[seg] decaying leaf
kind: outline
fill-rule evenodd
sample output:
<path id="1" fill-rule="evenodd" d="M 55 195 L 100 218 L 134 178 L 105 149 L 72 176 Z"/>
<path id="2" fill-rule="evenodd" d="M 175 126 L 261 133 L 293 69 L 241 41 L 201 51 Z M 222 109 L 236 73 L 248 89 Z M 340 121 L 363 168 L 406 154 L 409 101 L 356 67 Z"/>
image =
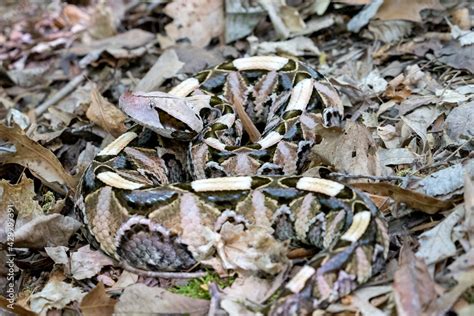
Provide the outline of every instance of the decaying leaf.
<path id="1" fill-rule="evenodd" d="M 220 36 L 223 32 L 224 28 L 224 9 L 222 0 L 207 0 L 203 1 L 197 0 L 176 0 L 168 4 L 164 9 L 164 13 L 173 18 L 173 22 L 165 26 L 166 33 L 171 39 L 175 41 L 186 38 L 194 45 L 200 47 L 204 47 L 208 45 L 212 38 Z"/>
<path id="2" fill-rule="evenodd" d="M 400 266 L 394 275 L 394 283 L 393 283 L 395 298 L 397 309 L 399 315 L 422 315 L 427 309 L 432 302 L 436 299 L 437 295 L 435 289 L 436 284 L 434 282 L 431 277 L 426 264 L 421 259 L 417 258 L 406 243 L 401 250 L 399 262 Z"/>
<path id="3" fill-rule="evenodd" d="M 460 205 L 453 209 L 453 210 L 449 216 L 436 226 L 430 230 L 423 233 L 419 238 L 420 246 L 416 254 L 418 257 L 423 258 L 427 265 L 435 263 L 452 256 L 456 254 L 456 247 L 451 235 L 453 228 L 461 219 L 464 216 L 465 212 L 463 205 Z"/>
<path id="4" fill-rule="evenodd" d="M 16 163 L 28 168 L 47 185 L 60 192 L 64 192 L 60 185 L 66 186 L 69 190 L 74 191 L 76 183 L 76 180 L 66 172 L 59 161 L 53 153 L 39 144 L 28 138 L 24 132 L 20 128 L 16 127 L 8 128 L 0 123 L 0 139 L 14 146 L 14 152 L 4 152 L 0 151 L 0 163 Z"/>
<path id="5" fill-rule="evenodd" d="M 265 42 L 257 43 L 258 39 L 254 37 L 249 37 L 248 39 L 251 45 L 252 55 L 258 55 L 287 54 L 295 56 L 317 56 L 321 54 L 318 48 L 310 38 L 300 36 L 286 41 L 269 42 Z"/>
<path id="6" fill-rule="evenodd" d="M 119 314 L 135 315 L 148 313 L 171 314 L 169 313 L 178 314 L 206 315 L 209 307 L 209 301 L 200 299 L 196 299 L 176 294 L 169 292 L 164 289 L 156 287 L 149 287 L 144 284 L 135 284 L 126 288 L 121 296 L 119 301 L 115 306 L 114 313 Z"/>
<path id="7" fill-rule="evenodd" d="M 8 181 L 2 180 L 0 182 L 0 223 L 7 223 L 9 218 L 14 219 L 15 229 L 18 229 L 36 217 L 43 215 L 43 211 L 35 198 L 34 185 L 33 181 L 23 176 L 22 177 L 19 183 L 15 185 L 10 184 Z M 4 243 L 6 240 L 6 225 L 2 225 L 0 228 L 0 242 Z"/>
<path id="8" fill-rule="evenodd" d="M 452 202 L 442 200 L 411 190 L 405 189 L 389 183 L 352 183 L 351 185 L 364 191 L 374 194 L 388 196 L 395 200 L 395 201 L 404 203 L 413 208 L 429 214 L 434 214 L 442 210 L 445 210 L 452 207 Z"/>
<path id="9" fill-rule="evenodd" d="M 124 123 L 126 119 L 126 115 L 115 106 L 106 100 L 100 93 L 97 88 L 93 88 L 91 92 L 91 103 L 86 113 L 87 116 L 90 120 L 98 125 L 110 134 L 115 137 L 117 137 L 124 133 L 127 129 Z"/>
<path id="10" fill-rule="evenodd" d="M 470 174 L 467 172 L 465 172 L 464 177 L 464 192 L 465 214 L 464 228 L 466 232 L 467 232 L 471 247 L 472 251 L 474 248 L 474 174 Z"/>
<path id="11" fill-rule="evenodd" d="M 162 53 L 155 63 L 146 74 L 138 83 L 134 90 L 135 91 L 148 92 L 153 91 L 158 89 L 165 80 L 171 78 L 178 73 L 179 70 L 183 67 L 184 63 L 180 61 L 174 49 L 168 49 Z"/>
<path id="12" fill-rule="evenodd" d="M 15 245 L 18 247 L 40 249 L 47 246 L 57 246 L 66 245 L 70 237 L 79 229 L 82 224 L 71 217 L 64 216 L 60 214 L 50 214 L 36 217 L 15 231 Z"/>
<path id="13" fill-rule="evenodd" d="M 474 150 L 474 129 L 472 123 L 474 120 L 474 101 L 472 101 L 467 103 L 459 105 L 453 109 L 447 117 L 445 123 L 445 130 L 448 136 L 454 141 L 456 145 L 465 145 L 462 147 L 466 150 Z"/>
<path id="14" fill-rule="evenodd" d="M 458 190 L 462 189 L 464 184 L 464 175 L 474 175 L 474 159 L 469 159 L 463 164 L 456 164 L 433 173 L 418 182 L 416 186 L 417 191 L 419 191 L 430 196 L 436 197 L 443 196 L 447 196 L 458 193 L 459 194 Z"/>
<path id="15" fill-rule="evenodd" d="M 80 280 L 93 277 L 98 274 L 103 267 L 107 265 L 113 265 L 112 259 L 104 254 L 100 251 L 90 250 L 90 244 L 82 247 L 75 252 L 71 256 L 71 271 L 72 275 L 76 280 Z"/>
<path id="16" fill-rule="evenodd" d="M 338 170 L 357 175 L 382 175 L 383 173 L 376 151 L 376 145 L 371 136 L 367 128 L 363 125 L 351 122 L 347 122 L 344 131 L 332 129 L 327 129 L 321 130 L 322 142 L 314 146 L 311 153 L 327 162 Z"/>
<path id="17" fill-rule="evenodd" d="M 48 310 L 55 308 L 60 310 L 70 303 L 74 301 L 79 301 L 87 294 L 82 292 L 78 287 L 74 287 L 70 284 L 60 281 L 49 281 L 46 285 L 41 291 L 32 295 L 30 299 L 30 306 L 33 311 L 39 314 L 45 315 Z"/>
<path id="18" fill-rule="evenodd" d="M 58 246 L 56 247 L 44 247 L 45 251 L 50 258 L 56 263 L 54 264 L 62 264 L 67 265 L 69 262 L 69 258 L 67 254 L 68 248 L 64 246 Z"/>
<path id="19" fill-rule="evenodd" d="M 421 11 L 426 9 L 437 10 L 442 10 L 445 8 L 440 4 L 439 0 L 419 0 L 415 1 L 409 0 L 385 0 L 384 2 L 378 11 L 376 17 L 383 20 L 406 20 L 416 22 L 421 22 L 422 20 L 420 14 Z"/>
<path id="20" fill-rule="evenodd" d="M 110 298 L 106 293 L 103 283 L 99 282 L 95 288 L 84 296 L 81 302 L 80 308 L 84 316 L 103 316 L 112 315 L 114 311 L 115 304 L 117 303 L 117 300 Z"/>

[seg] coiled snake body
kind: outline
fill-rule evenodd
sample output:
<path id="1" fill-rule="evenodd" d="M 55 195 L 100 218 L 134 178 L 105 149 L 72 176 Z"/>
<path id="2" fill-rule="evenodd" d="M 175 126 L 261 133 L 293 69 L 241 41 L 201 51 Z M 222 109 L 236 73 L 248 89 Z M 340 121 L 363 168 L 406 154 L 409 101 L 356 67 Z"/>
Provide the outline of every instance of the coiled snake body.
<path id="1" fill-rule="evenodd" d="M 138 269 L 156 271 L 187 271 L 199 263 L 207 263 L 214 267 L 274 275 L 280 271 L 289 247 L 308 247 L 320 250 L 312 263 L 316 272 L 312 279 L 312 296 L 332 301 L 368 280 L 384 262 L 388 252 L 388 241 L 386 224 L 371 201 L 363 194 L 339 182 L 305 175 L 317 169 L 311 150 L 312 145 L 320 141 L 317 129 L 339 124 L 343 113 L 335 90 L 319 73 L 304 64 L 290 58 L 264 56 L 237 59 L 202 72 L 184 81 L 168 93 L 128 93 L 122 96 L 119 107 L 138 125 L 115 140 L 100 152 L 83 177 L 81 191 L 84 198 L 79 204 L 89 234 L 105 253 Z M 241 241 L 236 257 L 235 240 Z"/>

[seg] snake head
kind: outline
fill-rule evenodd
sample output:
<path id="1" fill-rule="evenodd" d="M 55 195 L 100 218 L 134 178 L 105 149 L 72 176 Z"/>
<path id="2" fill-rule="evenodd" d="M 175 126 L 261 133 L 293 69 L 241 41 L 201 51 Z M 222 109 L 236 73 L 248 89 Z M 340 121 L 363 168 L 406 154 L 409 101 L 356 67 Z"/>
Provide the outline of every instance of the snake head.
<path id="1" fill-rule="evenodd" d="M 180 97 L 161 92 L 133 92 L 126 92 L 119 98 L 119 107 L 135 122 L 150 129 L 160 135 L 169 138 L 175 138 L 181 140 L 192 140 L 203 128 L 203 124 L 202 120 L 195 110 L 202 103 L 210 102 L 204 97 Z"/>

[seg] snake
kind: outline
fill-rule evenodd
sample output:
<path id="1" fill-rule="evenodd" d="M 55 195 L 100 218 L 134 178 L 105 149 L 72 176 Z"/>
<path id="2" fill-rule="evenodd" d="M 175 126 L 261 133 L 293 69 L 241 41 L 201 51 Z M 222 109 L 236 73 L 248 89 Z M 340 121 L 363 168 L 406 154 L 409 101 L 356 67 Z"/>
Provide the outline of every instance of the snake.
<path id="1" fill-rule="evenodd" d="M 272 56 L 255 56 L 235 59 L 200 72 L 183 81 L 167 92 L 126 92 L 120 97 L 119 107 L 130 118 L 131 128 L 102 149 L 84 173 L 80 184 L 78 205 L 89 239 L 107 255 L 134 268 L 145 271 L 191 271 L 200 265 L 208 265 L 221 271 L 232 270 L 268 275 L 278 274 L 288 259 L 290 249 L 304 248 L 313 249 L 315 256 L 307 263 L 314 268 L 306 283 L 312 298 L 319 302 L 334 301 L 363 284 L 382 268 L 387 258 L 389 243 L 386 221 L 368 196 L 346 184 L 324 177 L 324 169 L 311 152 L 311 148 L 322 140 L 317 128 L 341 128 L 344 113 L 337 91 L 326 78 L 312 67 L 292 57 Z"/>

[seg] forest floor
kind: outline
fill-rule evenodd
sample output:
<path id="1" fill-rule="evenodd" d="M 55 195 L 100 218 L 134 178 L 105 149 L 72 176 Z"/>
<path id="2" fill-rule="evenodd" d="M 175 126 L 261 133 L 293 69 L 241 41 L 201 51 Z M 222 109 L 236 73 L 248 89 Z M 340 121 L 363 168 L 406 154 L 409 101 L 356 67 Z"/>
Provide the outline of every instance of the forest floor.
<path id="1" fill-rule="evenodd" d="M 125 91 L 166 91 L 197 72 L 235 58 L 259 55 L 294 56 L 318 70 L 338 89 L 344 110 L 345 126 L 341 131 L 322 134 L 322 141 L 313 148 L 314 153 L 337 171 L 331 176 L 367 192 L 389 223 L 390 248 L 386 267 L 365 285 L 312 314 L 373 315 L 474 315 L 474 23 L 474 5 L 472 1 L 414 0 L 286 0 L 236 0 L 113 1 L 109 0 L 46 1 L 3 1 L 0 5 L 0 292 L 0 314 L 5 315 L 93 315 L 165 313 L 212 314 L 265 313 L 292 276 L 281 276 L 266 282 L 243 280 L 233 275 L 222 279 L 209 268 L 197 267 L 206 274 L 190 280 L 170 279 L 140 275 L 126 270 L 89 243 L 83 234 L 83 224 L 75 209 L 81 176 L 99 151 L 128 129 L 129 119 L 118 107 L 119 98 Z"/>

